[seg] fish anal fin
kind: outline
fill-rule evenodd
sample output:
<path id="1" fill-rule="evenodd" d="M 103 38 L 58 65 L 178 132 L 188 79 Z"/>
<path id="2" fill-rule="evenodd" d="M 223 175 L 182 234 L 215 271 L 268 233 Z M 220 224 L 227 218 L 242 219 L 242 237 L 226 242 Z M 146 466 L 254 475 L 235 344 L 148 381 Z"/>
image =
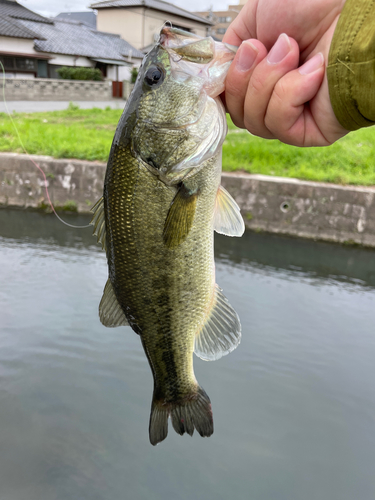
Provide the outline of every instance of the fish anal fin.
<path id="1" fill-rule="evenodd" d="M 219 359 L 234 350 L 240 342 L 241 338 L 241 326 L 239 318 L 220 288 L 215 284 L 214 295 L 211 309 L 205 323 L 196 336 L 194 346 L 194 351 L 197 356 L 204 360 L 210 361 Z"/>
<path id="2" fill-rule="evenodd" d="M 217 193 L 215 208 L 214 223 L 214 230 L 219 233 L 229 236 L 240 236 L 244 233 L 245 227 L 243 219 L 240 213 L 239 206 L 229 193 L 225 190 L 224 186 L 220 186 Z"/>
<path id="3" fill-rule="evenodd" d="M 104 202 L 103 197 L 101 197 L 95 204 L 91 209 L 91 211 L 94 214 L 90 224 L 94 226 L 94 230 L 93 235 L 97 237 L 97 242 L 102 245 L 102 249 L 106 250 L 106 228 L 105 223 Z"/>
<path id="4" fill-rule="evenodd" d="M 108 279 L 106 283 L 101 301 L 99 307 L 99 315 L 101 323 L 107 327 L 130 326 L 123 311 L 117 299 L 110 279 Z"/>
<path id="5" fill-rule="evenodd" d="M 169 248 L 174 248 L 180 245 L 186 238 L 190 231 L 194 218 L 196 209 L 197 199 L 199 192 L 198 188 L 190 189 L 182 182 L 173 200 L 165 221 L 163 233 L 163 238 L 165 245 Z"/>

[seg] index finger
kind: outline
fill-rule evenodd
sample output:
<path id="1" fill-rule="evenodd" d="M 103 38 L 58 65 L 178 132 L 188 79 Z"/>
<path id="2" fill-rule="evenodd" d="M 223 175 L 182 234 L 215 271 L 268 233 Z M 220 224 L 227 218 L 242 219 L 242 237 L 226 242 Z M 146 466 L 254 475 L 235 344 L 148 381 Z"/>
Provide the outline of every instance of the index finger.
<path id="1" fill-rule="evenodd" d="M 238 15 L 230 25 L 227 30 L 223 38 L 223 42 L 231 45 L 240 46 L 243 41 L 245 40 L 257 38 L 256 33 L 256 14 L 258 2 L 260 0 L 248 0 L 247 2 Z"/>

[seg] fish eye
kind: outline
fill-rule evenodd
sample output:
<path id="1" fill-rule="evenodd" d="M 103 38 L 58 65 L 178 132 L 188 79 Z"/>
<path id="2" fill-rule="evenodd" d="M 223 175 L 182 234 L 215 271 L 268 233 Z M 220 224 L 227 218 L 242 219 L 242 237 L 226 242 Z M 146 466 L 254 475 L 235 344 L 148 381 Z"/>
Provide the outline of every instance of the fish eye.
<path id="1" fill-rule="evenodd" d="M 164 72 L 157 66 L 151 66 L 147 71 L 145 75 L 144 80 L 148 86 L 153 87 L 157 86 L 157 85 L 161 84 L 164 79 Z"/>

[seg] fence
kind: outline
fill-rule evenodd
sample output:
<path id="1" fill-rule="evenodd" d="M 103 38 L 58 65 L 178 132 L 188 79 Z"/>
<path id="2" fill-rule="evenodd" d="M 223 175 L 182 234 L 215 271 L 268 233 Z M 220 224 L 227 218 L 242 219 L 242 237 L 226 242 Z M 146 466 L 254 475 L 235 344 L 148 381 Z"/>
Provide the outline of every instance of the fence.
<path id="1" fill-rule="evenodd" d="M 83 101 L 105 101 L 112 98 L 112 82 L 104 81 L 105 82 L 72 80 L 42 79 L 37 78 L 32 79 L 5 78 L 5 97 L 7 101 L 72 101 L 76 100 Z"/>

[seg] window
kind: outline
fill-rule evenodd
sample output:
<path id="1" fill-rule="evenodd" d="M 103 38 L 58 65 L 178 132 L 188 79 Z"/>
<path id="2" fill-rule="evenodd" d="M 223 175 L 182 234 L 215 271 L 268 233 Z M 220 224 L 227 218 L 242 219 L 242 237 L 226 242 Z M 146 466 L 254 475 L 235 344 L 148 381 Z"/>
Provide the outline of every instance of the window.
<path id="1" fill-rule="evenodd" d="M 37 67 L 36 60 L 31 58 L 20 57 L 12 56 L 4 56 L 0 55 L 0 59 L 4 66 L 5 70 L 19 70 L 29 72 L 37 72 Z"/>
<path id="2" fill-rule="evenodd" d="M 61 79 L 61 76 L 57 73 L 57 69 L 58 69 L 64 66 L 58 65 L 54 65 L 50 64 L 48 65 L 49 71 L 49 77 L 53 79 Z"/>
<path id="3" fill-rule="evenodd" d="M 216 30 L 217 34 L 225 34 L 226 32 L 226 28 L 217 28 Z"/>
<path id="4" fill-rule="evenodd" d="M 3 56 L 1 57 L 2 61 L 3 65 L 4 65 L 5 69 L 14 69 L 15 67 L 15 62 L 13 57 Z"/>
<path id="5" fill-rule="evenodd" d="M 21 58 L 16 57 L 15 60 L 16 64 L 16 68 L 22 70 L 27 70 L 34 71 L 35 69 L 35 59 Z"/>
<path id="6" fill-rule="evenodd" d="M 227 23 L 231 22 L 232 18 L 230 17 L 219 17 L 218 20 L 219 23 Z"/>

